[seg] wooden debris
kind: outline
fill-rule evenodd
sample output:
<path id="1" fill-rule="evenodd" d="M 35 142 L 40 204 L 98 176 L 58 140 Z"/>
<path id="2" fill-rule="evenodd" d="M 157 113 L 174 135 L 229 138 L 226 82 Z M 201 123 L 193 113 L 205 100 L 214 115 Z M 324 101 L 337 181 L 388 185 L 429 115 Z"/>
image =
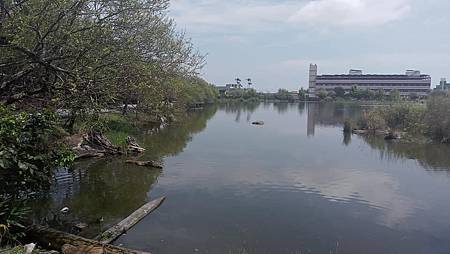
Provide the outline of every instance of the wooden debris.
<path id="1" fill-rule="evenodd" d="M 83 137 L 76 147 L 72 148 L 76 153 L 76 159 L 88 158 L 99 157 L 103 157 L 107 155 L 118 155 L 122 154 L 120 147 L 113 145 L 103 133 L 92 131 L 87 134 L 83 135 Z"/>
<path id="2" fill-rule="evenodd" d="M 401 134 L 397 132 L 391 132 L 387 134 L 384 138 L 386 140 L 396 140 L 401 139 Z"/>
<path id="3" fill-rule="evenodd" d="M 65 254 L 138 254 L 149 254 L 151 253 L 134 250 L 124 248 L 108 244 L 105 244 L 98 241 L 88 239 L 78 236 L 66 233 L 45 227 L 36 225 L 34 225 L 27 228 L 27 237 L 37 241 L 43 248 L 61 251 Z"/>
<path id="4" fill-rule="evenodd" d="M 131 160 L 127 160 L 126 163 L 131 164 L 136 164 L 134 165 L 145 167 L 149 167 L 161 169 L 163 168 L 163 166 L 161 162 L 153 161 L 143 161 Z"/>
<path id="5" fill-rule="evenodd" d="M 120 147 L 116 146 L 113 145 L 104 134 L 95 131 L 91 131 L 86 135 L 84 137 L 84 141 L 91 147 L 100 151 L 102 151 L 106 154 L 111 155 L 118 155 L 122 154 Z"/>
<path id="6" fill-rule="evenodd" d="M 146 149 L 141 147 L 133 137 L 128 136 L 126 139 L 127 147 L 127 152 L 130 153 L 141 153 L 145 151 Z"/>
<path id="7" fill-rule="evenodd" d="M 150 202 L 144 205 L 126 218 L 100 235 L 94 238 L 104 244 L 109 244 L 115 240 L 135 225 L 150 213 L 155 210 L 162 204 L 166 197 L 161 197 Z"/>

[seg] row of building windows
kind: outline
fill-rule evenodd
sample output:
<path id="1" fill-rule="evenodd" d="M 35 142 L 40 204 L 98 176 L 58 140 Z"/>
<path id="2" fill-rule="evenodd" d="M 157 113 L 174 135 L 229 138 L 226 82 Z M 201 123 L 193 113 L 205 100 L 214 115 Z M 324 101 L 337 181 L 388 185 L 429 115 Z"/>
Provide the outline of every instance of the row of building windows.
<path id="1" fill-rule="evenodd" d="M 382 89 L 384 91 L 384 92 L 388 92 L 392 91 L 397 90 L 400 92 L 405 93 L 412 93 L 419 92 L 417 93 L 423 92 L 427 92 L 430 90 L 424 89 Z M 332 88 L 326 88 L 323 90 L 330 91 L 334 91 L 334 89 Z M 380 90 L 382 90 L 380 89 L 367 89 L 376 92 Z M 351 89 L 346 89 L 344 90 L 348 91 Z"/>
<path id="2" fill-rule="evenodd" d="M 390 84 L 355 84 L 344 84 L 340 83 L 336 84 L 330 83 L 317 83 L 316 86 L 335 86 L 350 87 L 354 86 L 363 87 L 369 87 L 378 86 L 382 87 L 403 86 L 414 86 L 428 88 L 430 87 L 430 84 L 418 83 L 410 83 Z"/>
<path id="3" fill-rule="evenodd" d="M 381 75 L 333 75 L 320 75 L 315 78 L 318 80 L 431 80 L 431 77 L 428 75 L 415 76 L 399 75 L 385 75 L 387 76 Z"/>

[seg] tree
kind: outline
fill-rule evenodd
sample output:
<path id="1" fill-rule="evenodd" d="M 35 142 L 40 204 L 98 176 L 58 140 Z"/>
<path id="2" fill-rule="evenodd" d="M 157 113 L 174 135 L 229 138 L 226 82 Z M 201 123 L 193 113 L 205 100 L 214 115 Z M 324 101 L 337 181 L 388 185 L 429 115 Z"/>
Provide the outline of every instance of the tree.
<path id="1" fill-rule="evenodd" d="M 389 99 L 392 101 L 393 101 L 397 102 L 401 100 L 401 96 L 399 91 L 397 90 L 392 90 L 389 95 Z"/>
<path id="2" fill-rule="evenodd" d="M 334 91 L 336 95 L 336 97 L 340 97 L 341 98 L 345 97 L 345 89 L 341 87 L 336 87 L 335 86 Z"/>
<path id="3" fill-rule="evenodd" d="M 174 21 L 167 17 L 168 0 L 154 0 L 150 1 L 134 0 L 101 1 L 93 0 L 56 0 L 52 1 L 29 0 L 25 1 L 6 1 L 3 11 L 1 35 L 3 42 L 0 46 L 0 86 L 0 99 L 3 103 L 23 106 L 63 108 L 70 111 L 70 117 L 67 123 L 70 127 L 78 116 L 91 115 L 112 104 L 136 102 L 142 110 L 153 110 L 162 100 L 166 100 L 172 89 L 170 83 L 175 76 L 187 78 L 195 76 L 204 63 L 204 57 L 195 50 L 189 39 L 182 33 L 176 32 Z"/>
<path id="4" fill-rule="evenodd" d="M 376 92 L 375 97 L 377 100 L 384 100 L 385 96 L 384 90 L 382 89 L 380 89 Z"/>
<path id="5" fill-rule="evenodd" d="M 306 89 L 302 88 L 300 88 L 299 93 L 298 95 L 300 100 L 306 100 L 308 96 L 308 91 Z"/>
<path id="6" fill-rule="evenodd" d="M 288 90 L 284 89 L 279 89 L 276 95 L 275 94 L 276 99 L 281 100 L 289 100 L 290 98 L 290 94 Z"/>
<path id="7" fill-rule="evenodd" d="M 323 90 L 320 90 L 316 92 L 317 97 L 321 100 L 324 100 L 328 95 L 327 91 Z"/>

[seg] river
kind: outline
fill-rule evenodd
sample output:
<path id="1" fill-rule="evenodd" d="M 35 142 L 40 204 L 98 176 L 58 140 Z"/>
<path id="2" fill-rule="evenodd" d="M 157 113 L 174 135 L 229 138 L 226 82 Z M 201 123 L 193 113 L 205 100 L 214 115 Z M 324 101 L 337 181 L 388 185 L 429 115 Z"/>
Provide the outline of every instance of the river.
<path id="1" fill-rule="evenodd" d="M 435 144 L 412 145 L 385 141 L 381 138 L 343 135 L 342 124 L 345 118 L 357 118 L 366 107 L 352 104 L 284 103 L 263 103 L 259 104 L 223 104 L 192 113 L 187 121 L 159 130 L 136 130 L 136 138 L 147 150 L 141 159 L 163 159 L 165 166 L 162 172 L 125 164 L 123 158 L 88 160 L 77 163 L 73 170 L 58 172 L 58 180 L 52 189 L 52 194 L 37 201 L 36 214 L 57 226 L 59 220 L 85 221 L 90 226 L 82 234 L 92 236 L 124 218 L 147 201 L 162 196 L 168 197 L 165 203 L 116 242 L 130 248 L 146 250 L 156 254 L 181 253 L 352 253 L 450 253 L 450 146 Z M 70 215 L 58 215 L 59 208 L 70 207 Z M 251 121 L 265 121 L 265 126 L 253 126 Z"/>

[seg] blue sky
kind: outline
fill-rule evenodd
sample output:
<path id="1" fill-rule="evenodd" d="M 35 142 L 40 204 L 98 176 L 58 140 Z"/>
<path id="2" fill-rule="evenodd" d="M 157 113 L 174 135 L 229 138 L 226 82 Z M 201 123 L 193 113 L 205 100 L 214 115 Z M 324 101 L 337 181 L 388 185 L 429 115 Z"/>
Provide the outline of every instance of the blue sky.
<path id="1" fill-rule="evenodd" d="M 246 78 L 251 76 L 258 91 L 274 91 L 281 87 L 296 91 L 300 86 L 307 87 L 309 62 L 318 64 L 319 73 L 345 73 L 351 68 L 361 68 L 366 73 L 402 73 L 407 69 L 419 69 L 424 73 L 432 75 L 434 86 L 442 76 L 450 79 L 450 0 L 444 0 L 255 0 L 172 0 L 170 14 L 177 22 L 179 29 L 184 30 L 201 52 L 208 54 L 206 67 L 202 71 L 202 76 L 212 83 L 218 85 L 232 82 L 235 77 Z"/>

